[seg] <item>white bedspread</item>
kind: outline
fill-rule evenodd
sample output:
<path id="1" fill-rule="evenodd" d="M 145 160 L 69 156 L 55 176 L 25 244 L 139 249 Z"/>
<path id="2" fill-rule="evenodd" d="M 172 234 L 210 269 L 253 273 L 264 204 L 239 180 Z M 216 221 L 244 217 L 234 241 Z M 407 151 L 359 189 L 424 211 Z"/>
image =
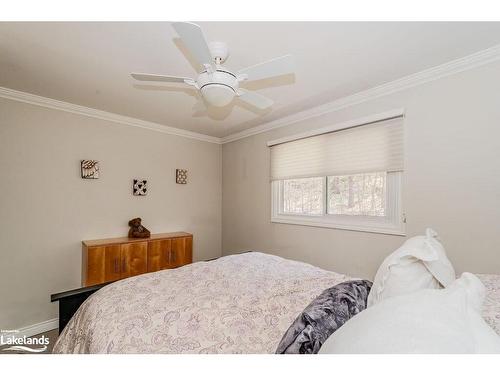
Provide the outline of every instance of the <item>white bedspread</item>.
<path id="1" fill-rule="evenodd" d="M 311 265 L 257 252 L 228 256 L 209 262 L 199 262 L 176 269 L 146 274 L 116 282 L 103 288 L 87 299 L 65 328 L 55 345 L 53 353 L 274 353 L 283 335 L 296 317 L 311 301 L 325 289 L 353 278 L 318 268 Z M 484 319 L 500 334 L 500 275 L 478 275 L 487 288 L 487 296 L 483 311 Z"/>
<path id="2" fill-rule="evenodd" d="M 87 299 L 70 321 L 55 344 L 53 353 L 274 353 L 283 335 L 296 317 L 311 301 L 325 289 L 353 278 L 333 272 L 326 271 L 310 265 L 256 252 L 224 257 L 210 262 L 200 262 L 172 270 L 160 271 L 118 281 L 103 288 Z"/>

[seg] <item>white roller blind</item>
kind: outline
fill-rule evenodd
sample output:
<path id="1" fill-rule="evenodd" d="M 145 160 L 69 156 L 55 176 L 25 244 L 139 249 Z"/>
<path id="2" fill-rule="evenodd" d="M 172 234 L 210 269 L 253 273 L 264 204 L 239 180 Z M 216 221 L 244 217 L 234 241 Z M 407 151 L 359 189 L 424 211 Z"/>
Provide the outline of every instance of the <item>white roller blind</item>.
<path id="1" fill-rule="evenodd" d="M 403 121 L 401 117 L 383 121 L 372 124 L 359 126 L 349 129 L 314 136 L 285 143 L 275 145 L 271 147 L 271 179 L 276 180 L 306 177 L 333 175 L 341 175 L 380 171 L 402 171 L 404 167 L 403 160 L 403 150 L 404 146 L 403 133 Z"/>

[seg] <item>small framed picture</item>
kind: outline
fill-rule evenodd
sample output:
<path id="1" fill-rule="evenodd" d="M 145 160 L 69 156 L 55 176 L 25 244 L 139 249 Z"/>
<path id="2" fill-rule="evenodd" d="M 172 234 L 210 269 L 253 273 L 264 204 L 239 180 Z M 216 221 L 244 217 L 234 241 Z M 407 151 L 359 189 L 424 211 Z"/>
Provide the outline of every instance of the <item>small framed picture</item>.
<path id="1" fill-rule="evenodd" d="M 99 177 L 99 161 L 95 160 L 81 160 L 81 178 L 86 179 L 98 179 Z"/>
<path id="2" fill-rule="evenodd" d="M 187 170 L 183 169 L 176 169 L 176 183 L 179 184 L 187 184 Z"/>
<path id="3" fill-rule="evenodd" d="M 139 179 L 134 179 L 133 182 L 133 195 L 136 196 L 143 196 L 147 195 L 147 180 Z"/>

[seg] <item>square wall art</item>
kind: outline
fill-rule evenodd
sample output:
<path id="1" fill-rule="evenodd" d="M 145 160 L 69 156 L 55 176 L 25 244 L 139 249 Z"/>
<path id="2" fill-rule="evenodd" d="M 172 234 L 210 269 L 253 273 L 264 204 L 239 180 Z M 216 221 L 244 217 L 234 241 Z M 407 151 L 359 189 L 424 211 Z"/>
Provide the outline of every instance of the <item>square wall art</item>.
<path id="1" fill-rule="evenodd" d="M 133 195 L 136 196 L 143 196 L 147 195 L 147 180 L 138 179 L 134 179 L 133 182 Z"/>
<path id="2" fill-rule="evenodd" d="M 187 170 L 183 169 L 176 169 L 176 183 L 179 184 L 187 184 Z"/>
<path id="3" fill-rule="evenodd" d="M 99 161 L 93 160 L 81 160 L 81 177 L 84 179 L 98 179 L 99 177 Z"/>

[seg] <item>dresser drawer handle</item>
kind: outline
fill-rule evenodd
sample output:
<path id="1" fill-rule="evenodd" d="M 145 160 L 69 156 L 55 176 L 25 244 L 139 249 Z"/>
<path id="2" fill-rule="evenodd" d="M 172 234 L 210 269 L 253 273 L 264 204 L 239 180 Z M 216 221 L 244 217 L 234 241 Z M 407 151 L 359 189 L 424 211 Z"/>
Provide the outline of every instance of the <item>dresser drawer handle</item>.
<path id="1" fill-rule="evenodd" d="M 117 273 L 119 272 L 119 265 L 118 260 L 116 257 L 114 260 L 114 272 Z"/>

